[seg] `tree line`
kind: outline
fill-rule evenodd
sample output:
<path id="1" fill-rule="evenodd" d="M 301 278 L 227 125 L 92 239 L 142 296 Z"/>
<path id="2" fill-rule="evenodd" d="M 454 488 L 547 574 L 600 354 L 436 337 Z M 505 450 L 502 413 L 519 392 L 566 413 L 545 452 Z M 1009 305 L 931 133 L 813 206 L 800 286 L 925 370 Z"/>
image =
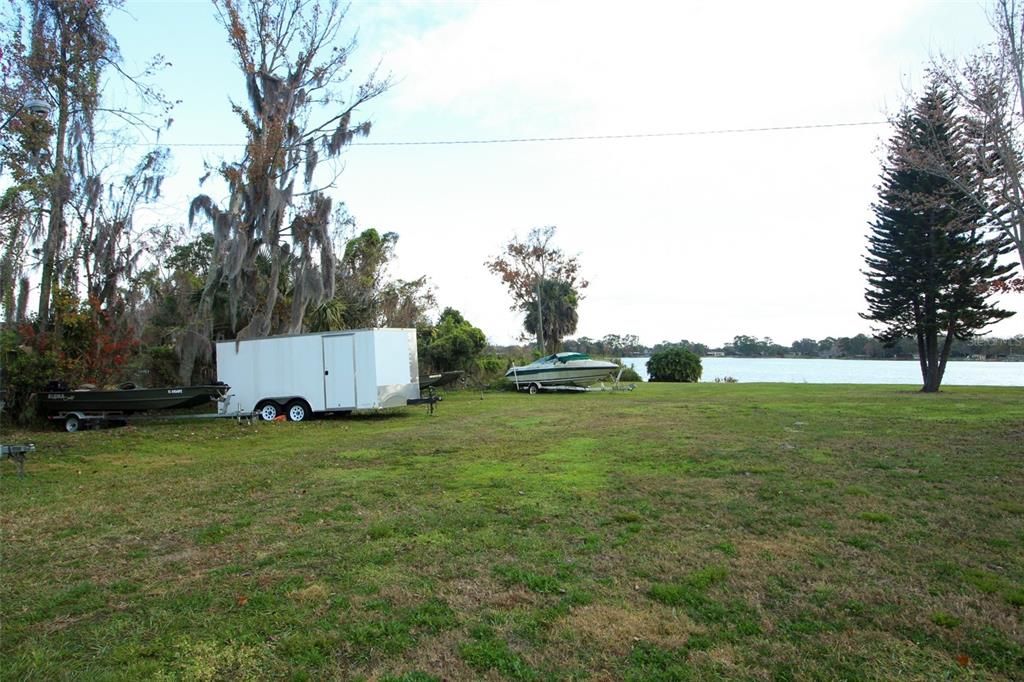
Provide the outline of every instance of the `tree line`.
<path id="1" fill-rule="evenodd" d="M 891 359 L 909 359 L 915 357 L 918 351 L 915 338 L 907 337 L 899 338 L 889 345 L 871 336 L 861 333 L 854 336 L 828 337 L 819 340 L 804 338 L 794 341 L 788 346 L 777 343 L 769 337 L 738 335 L 731 341 L 717 347 L 684 339 L 679 341 L 663 341 L 652 346 L 641 344 L 636 336 L 611 334 L 599 339 L 584 337 L 566 340 L 563 345 L 565 350 L 607 357 L 648 357 L 665 349 L 679 348 L 703 357 L 720 354 L 727 357 L 764 358 L 774 357 Z M 966 340 L 954 340 L 949 355 L 954 358 L 1015 359 L 1024 358 L 1024 334 L 1009 338 L 999 338 L 976 336 Z"/>
<path id="2" fill-rule="evenodd" d="M 243 128 L 241 153 L 207 168 L 189 205 L 179 207 L 188 224 L 139 224 L 138 209 L 159 199 L 170 156 L 169 148 L 147 144 L 172 124 L 174 105 L 153 85 L 160 70 L 174 67 L 158 54 L 138 73 L 129 72 L 107 23 L 112 12 L 121 11 L 121 0 L 13 0 L 0 9 L 0 174 L 6 186 L 0 201 L 0 359 L 6 403 L 25 407 L 28 394 L 56 378 L 73 385 L 111 386 L 125 381 L 154 386 L 215 380 L 213 342 L 288 333 L 385 326 L 417 327 L 423 370 L 460 368 L 485 346 L 484 334 L 451 308 L 434 317 L 438 301 L 426 275 L 403 281 L 388 274 L 399 235 L 361 226 L 333 196 L 343 152 L 354 139 L 370 135 L 372 124 L 358 115 L 363 105 L 390 89 L 391 77 L 373 71 L 358 78 L 348 65 L 357 44 L 345 24 L 347 5 L 336 0 L 213 0 L 212 6 L 234 60 L 246 97 L 229 105 Z"/>
<path id="3" fill-rule="evenodd" d="M 359 116 L 362 106 L 389 90 L 392 78 L 374 71 L 355 78 L 348 65 L 357 43 L 346 35 L 346 6 L 333 0 L 212 0 L 246 96 L 230 107 L 242 125 L 242 152 L 207 168 L 189 205 L 181 207 L 188 224 L 139 224 L 138 209 L 159 199 L 170 155 L 166 146 L 144 144 L 172 125 L 174 105 L 152 83 L 167 61 L 158 54 L 137 73 L 129 73 L 106 22 L 121 0 L 13 0 L 0 10 L 0 174 L 6 185 L 0 200 L 0 357 L 7 396 L 41 387 L 48 379 L 107 385 L 130 379 L 151 385 L 213 380 L 213 342 L 288 333 L 379 326 L 417 327 L 426 370 L 470 366 L 481 351 L 482 332 L 451 308 L 433 320 L 439 303 L 426 275 L 403 281 L 388 275 L 398 234 L 361 226 L 333 196 L 346 146 L 372 132 L 372 122 Z M 830 357 L 917 355 L 926 390 L 937 390 L 947 358 L 983 347 L 982 329 L 1009 314 L 990 302 L 994 293 L 1024 289 L 1010 256 L 1024 264 L 1024 188 L 1021 183 L 1024 154 L 1024 14 L 1013 0 L 996 0 L 992 14 L 997 40 L 964 62 L 936 62 L 926 91 L 897 116 L 883 167 L 865 264 L 868 310 L 875 338 L 805 339 L 781 349 L 769 339 L 739 336 L 720 350 L 725 354 Z M 537 351 L 582 350 L 603 355 L 650 354 L 666 344 L 644 349 L 632 335 L 572 340 L 586 284 L 577 259 L 554 245 L 555 227 L 542 227 L 510 242 L 484 265 L 506 285 L 527 337 L 535 337 Z M 705 355 L 708 346 L 684 340 L 674 344 Z M 111 88 L 130 97 L 109 97 Z"/>

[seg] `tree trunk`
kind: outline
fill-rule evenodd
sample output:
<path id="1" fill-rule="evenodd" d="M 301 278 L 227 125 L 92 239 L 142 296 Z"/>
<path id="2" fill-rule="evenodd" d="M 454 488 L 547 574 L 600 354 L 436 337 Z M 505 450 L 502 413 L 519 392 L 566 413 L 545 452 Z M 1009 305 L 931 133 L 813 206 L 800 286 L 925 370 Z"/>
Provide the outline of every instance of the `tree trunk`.
<path id="1" fill-rule="evenodd" d="M 62 89 L 59 93 L 58 110 L 58 120 L 54 150 L 54 169 L 50 181 L 49 212 L 46 237 L 43 245 L 38 314 L 40 333 L 48 330 L 51 299 L 53 292 L 53 282 L 56 275 L 55 270 L 57 255 L 63 243 L 65 191 L 66 183 L 64 175 L 65 162 L 64 147 L 66 138 L 69 113 L 66 93 Z"/>
<path id="2" fill-rule="evenodd" d="M 918 322 L 919 347 L 923 344 L 925 352 L 922 356 L 923 380 L 922 392 L 937 392 L 942 378 L 939 373 L 939 366 L 938 333 L 936 319 L 935 300 L 926 297 L 924 308 L 924 319 Z"/>
<path id="3" fill-rule="evenodd" d="M 278 287 L 281 271 L 281 254 L 279 245 L 274 245 L 271 249 L 271 268 L 269 277 L 266 284 L 266 295 L 264 301 L 258 305 L 249 323 L 237 334 L 236 339 L 264 338 L 272 332 L 272 320 L 278 294 Z"/>
<path id="4" fill-rule="evenodd" d="M 939 361 L 938 374 L 936 386 L 937 391 L 943 379 L 948 359 L 954 339 L 954 326 L 952 321 L 946 331 L 946 335 L 940 357 Z"/>
<path id="5" fill-rule="evenodd" d="M 27 318 L 27 311 L 29 292 L 30 287 L 28 278 L 24 277 L 20 280 L 15 320 L 18 324 L 25 322 Z"/>
<path id="6" fill-rule="evenodd" d="M 934 393 L 939 390 L 938 355 L 937 343 L 930 343 L 928 351 L 928 370 L 925 376 L 925 385 L 921 387 L 921 393 Z"/>
<path id="7" fill-rule="evenodd" d="M 538 346 L 542 354 L 546 351 L 545 345 L 542 307 L 541 290 L 541 283 L 542 279 L 538 277 L 536 287 L 537 310 L 538 318 L 537 332 L 538 336 Z"/>
<path id="8" fill-rule="evenodd" d="M 921 390 L 926 393 L 937 392 L 941 381 L 941 377 L 939 373 L 939 368 L 937 336 L 934 332 L 928 332 L 926 336 L 927 357 L 926 364 L 926 372 L 924 378 L 924 384 Z"/>
<path id="9" fill-rule="evenodd" d="M 918 351 L 918 357 L 922 378 L 922 382 L 926 385 L 928 376 L 927 365 L 927 351 L 922 324 L 920 304 L 914 300 L 913 307 L 916 331 L 916 339 Z"/>
<path id="10" fill-rule="evenodd" d="M 15 297 L 16 281 L 19 273 L 16 272 L 16 264 L 21 260 L 15 255 L 21 240 L 21 231 L 22 221 L 20 216 L 14 216 L 12 223 L 11 231 L 7 237 L 8 241 L 8 246 L 0 265 L 0 286 L 5 290 L 0 294 L 3 298 L 4 323 L 9 325 L 15 320 L 17 303 Z"/>

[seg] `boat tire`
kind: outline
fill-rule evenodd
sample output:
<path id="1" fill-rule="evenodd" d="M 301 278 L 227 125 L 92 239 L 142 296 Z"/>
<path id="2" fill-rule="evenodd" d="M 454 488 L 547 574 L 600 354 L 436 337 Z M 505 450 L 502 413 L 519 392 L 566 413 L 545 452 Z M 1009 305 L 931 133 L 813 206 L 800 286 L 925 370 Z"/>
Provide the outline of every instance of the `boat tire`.
<path id="1" fill-rule="evenodd" d="M 300 422 L 308 420 L 312 414 L 309 405 L 303 400 L 297 399 L 292 401 L 286 406 L 285 413 L 289 421 L 296 422 Z"/>
<path id="2" fill-rule="evenodd" d="M 68 415 L 64 421 L 64 428 L 66 432 L 71 433 L 78 432 L 81 426 L 81 423 L 77 415 Z"/>
<path id="3" fill-rule="evenodd" d="M 528 390 L 530 395 L 535 395 L 539 392 L 540 385 L 536 383 L 530 385 Z"/>
<path id="4" fill-rule="evenodd" d="M 260 402 L 256 407 L 255 413 L 262 421 L 274 421 L 281 413 L 281 407 L 275 402 L 268 400 Z"/>

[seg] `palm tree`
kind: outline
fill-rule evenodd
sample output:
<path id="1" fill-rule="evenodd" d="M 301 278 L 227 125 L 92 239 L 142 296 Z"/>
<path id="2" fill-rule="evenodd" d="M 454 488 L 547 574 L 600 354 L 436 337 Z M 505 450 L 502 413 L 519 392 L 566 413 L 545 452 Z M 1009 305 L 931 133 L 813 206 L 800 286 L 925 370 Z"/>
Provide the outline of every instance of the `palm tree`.
<path id="1" fill-rule="evenodd" d="M 562 340 L 576 331 L 578 320 L 577 308 L 580 298 L 579 294 L 569 283 L 558 280 L 544 279 L 540 285 L 541 301 L 540 312 L 534 300 L 522 306 L 525 313 L 524 328 L 528 333 L 536 335 L 538 331 L 538 311 L 543 322 L 543 337 L 545 341 L 545 351 L 549 353 L 557 352 Z"/>

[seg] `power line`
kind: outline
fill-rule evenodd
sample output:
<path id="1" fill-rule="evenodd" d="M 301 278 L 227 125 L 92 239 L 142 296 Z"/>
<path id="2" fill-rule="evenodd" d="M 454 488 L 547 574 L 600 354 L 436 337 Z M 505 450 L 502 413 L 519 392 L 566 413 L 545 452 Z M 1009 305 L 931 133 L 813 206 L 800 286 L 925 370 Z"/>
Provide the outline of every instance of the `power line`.
<path id="1" fill-rule="evenodd" d="M 782 126 L 720 129 L 673 132 L 616 134 L 549 137 L 515 138 L 504 138 L 469 140 L 413 141 L 353 142 L 352 145 L 369 146 L 453 145 L 474 144 L 491 144 L 605 140 L 655 138 L 769 132 L 815 129 L 867 126 L 886 124 L 886 121 L 831 123 Z"/>
<path id="2" fill-rule="evenodd" d="M 875 126 L 889 124 L 886 120 L 871 121 L 807 124 L 780 126 L 715 129 L 669 132 L 537 137 L 495 138 L 456 140 L 371 141 L 352 141 L 349 146 L 417 146 L 470 145 L 593 141 L 656 138 L 762 133 Z M 200 143 L 166 143 L 156 146 L 175 147 L 244 147 L 243 143 Z M 135 146 L 152 146 L 145 143 L 131 143 Z"/>

